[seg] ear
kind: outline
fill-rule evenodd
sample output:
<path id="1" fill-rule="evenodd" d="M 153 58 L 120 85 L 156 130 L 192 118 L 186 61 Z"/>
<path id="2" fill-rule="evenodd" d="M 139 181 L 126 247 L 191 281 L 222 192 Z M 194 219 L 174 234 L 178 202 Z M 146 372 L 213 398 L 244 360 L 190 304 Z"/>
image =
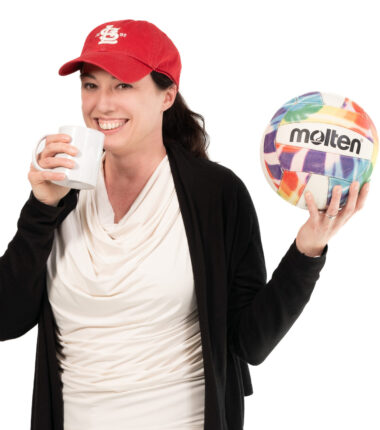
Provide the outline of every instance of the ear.
<path id="1" fill-rule="evenodd" d="M 170 108 L 173 104 L 175 100 L 178 91 L 177 86 L 177 85 L 173 83 L 170 87 L 165 90 L 165 94 L 162 106 L 162 110 L 165 111 Z"/>

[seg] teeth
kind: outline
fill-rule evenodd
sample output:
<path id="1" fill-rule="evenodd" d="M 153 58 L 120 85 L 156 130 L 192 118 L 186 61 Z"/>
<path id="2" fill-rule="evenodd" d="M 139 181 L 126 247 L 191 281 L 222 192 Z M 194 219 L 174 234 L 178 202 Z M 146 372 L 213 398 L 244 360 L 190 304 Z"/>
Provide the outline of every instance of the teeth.
<path id="1" fill-rule="evenodd" d="M 127 120 L 119 121 L 106 121 L 98 120 L 99 125 L 101 129 L 103 129 L 108 130 L 117 128 L 123 125 Z"/>

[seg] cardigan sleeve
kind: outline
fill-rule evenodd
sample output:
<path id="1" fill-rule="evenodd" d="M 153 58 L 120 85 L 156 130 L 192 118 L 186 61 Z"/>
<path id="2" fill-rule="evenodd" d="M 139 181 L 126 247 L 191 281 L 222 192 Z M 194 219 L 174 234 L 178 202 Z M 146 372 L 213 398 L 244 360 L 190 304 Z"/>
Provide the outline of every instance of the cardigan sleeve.
<path id="1" fill-rule="evenodd" d="M 252 200 L 244 183 L 234 174 L 236 185 L 236 230 L 233 250 L 234 262 L 231 280 L 228 310 L 228 327 L 229 345 L 238 356 L 253 366 L 262 363 L 291 327 L 299 316 L 309 300 L 321 270 L 325 264 L 327 244 L 320 257 L 309 257 L 299 251 L 294 241 L 274 272 L 269 282 L 265 281 L 267 277 L 258 221 Z"/>
<path id="2" fill-rule="evenodd" d="M 32 191 L 21 211 L 17 224 L 17 231 L 0 260 L 0 341 L 16 338 L 24 334 L 37 324 L 45 285 L 46 263 L 52 248 L 54 236 L 54 230 L 76 205 L 77 201 L 78 190 L 72 189 L 59 203 L 57 207 L 47 205 L 36 199 Z"/>

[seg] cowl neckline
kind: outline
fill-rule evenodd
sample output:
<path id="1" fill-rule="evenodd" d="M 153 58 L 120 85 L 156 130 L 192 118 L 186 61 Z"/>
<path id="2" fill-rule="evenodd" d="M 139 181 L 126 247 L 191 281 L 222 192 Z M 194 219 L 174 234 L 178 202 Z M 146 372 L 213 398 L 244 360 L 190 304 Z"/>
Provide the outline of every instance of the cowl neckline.
<path id="1" fill-rule="evenodd" d="M 114 213 L 105 186 L 103 168 L 99 169 L 98 181 L 94 190 L 81 190 L 76 208 L 71 212 L 55 233 L 55 239 L 49 263 L 49 269 L 53 277 L 60 277 L 68 284 L 77 285 L 79 280 L 87 280 L 77 287 L 96 294 L 101 291 L 107 295 L 107 287 L 114 292 L 118 285 L 117 281 L 127 277 L 129 272 L 152 252 L 169 232 L 179 215 L 179 208 L 168 158 L 167 153 L 154 171 L 124 217 L 118 223 L 114 223 Z"/>
<path id="2" fill-rule="evenodd" d="M 108 197 L 108 193 L 106 188 L 104 170 L 105 152 L 102 157 L 100 170 L 96 188 L 93 190 L 95 203 L 100 223 L 103 227 L 111 236 L 116 235 L 122 230 L 122 226 L 126 224 L 136 211 L 139 211 L 140 205 L 144 204 L 144 200 L 146 196 L 150 191 L 156 182 L 161 171 L 166 168 L 166 170 L 170 169 L 167 153 L 157 166 L 132 204 L 124 216 L 115 224 L 114 219 L 115 215 L 112 206 Z"/>

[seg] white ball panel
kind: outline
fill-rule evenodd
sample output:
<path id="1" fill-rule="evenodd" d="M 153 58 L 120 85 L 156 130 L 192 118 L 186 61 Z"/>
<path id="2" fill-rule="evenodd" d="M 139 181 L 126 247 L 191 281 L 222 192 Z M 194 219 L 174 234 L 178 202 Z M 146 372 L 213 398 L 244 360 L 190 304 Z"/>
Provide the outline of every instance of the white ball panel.
<path id="1" fill-rule="evenodd" d="M 321 95 L 325 105 L 333 106 L 337 107 L 341 107 L 343 105 L 345 98 L 346 97 L 335 94 L 325 93 L 321 93 Z"/>
<path id="2" fill-rule="evenodd" d="M 314 200 L 318 208 L 319 209 L 323 209 L 326 207 L 328 192 L 329 177 L 316 174 L 312 174 L 296 206 L 300 207 L 307 210 L 306 200 L 305 202 L 304 194 L 306 191 L 310 191 L 313 194 Z"/>

